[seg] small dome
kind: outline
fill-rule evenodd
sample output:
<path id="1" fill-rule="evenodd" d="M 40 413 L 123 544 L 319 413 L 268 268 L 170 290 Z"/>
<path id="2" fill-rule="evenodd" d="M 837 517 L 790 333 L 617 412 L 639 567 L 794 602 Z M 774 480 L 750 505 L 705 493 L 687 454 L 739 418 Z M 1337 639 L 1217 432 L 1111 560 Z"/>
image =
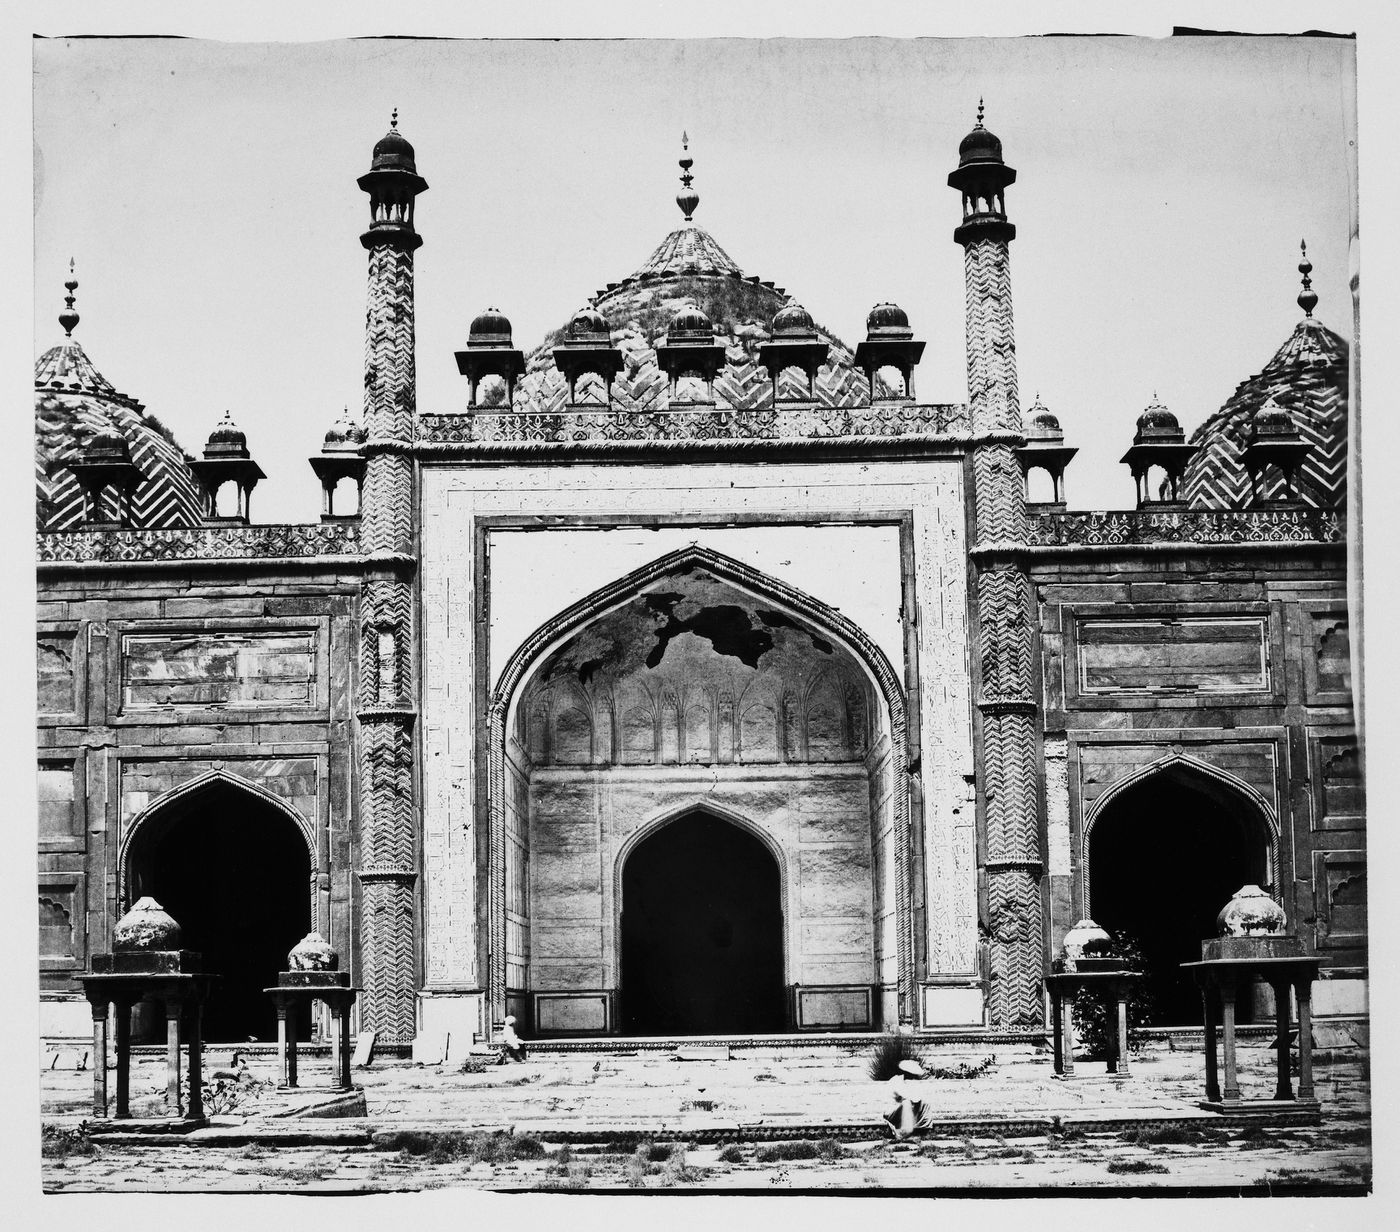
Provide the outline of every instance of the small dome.
<path id="1" fill-rule="evenodd" d="M 667 333 L 668 341 L 701 339 L 709 342 L 714 338 L 714 332 L 710 320 L 706 314 L 693 305 L 680 309 L 672 319 Z"/>
<path id="2" fill-rule="evenodd" d="M 1063 440 L 1064 433 L 1058 417 L 1041 403 L 1038 394 L 1036 400 L 1025 414 L 1026 436 L 1032 439 L 1056 439 Z"/>
<path id="3" fill-rule="evenodd" d="M 798 303 L 792 302 L 783 307 L 773 318 L 771 324 L 771 331 L 774 336 L 810 336 L 815 334 L 815 323 L 810 313 Z"/>
<path id="4" fill-rule="evenodd" d="M 179 925 L 153 898 L 147 896 L 139 899 L 114 927 L 112 942 L 113 951 L 167 951 L 181 949 L 182 934 Z"/>
<path id="5" fill-rule="evenodd" d="M 605 318 L 594 307 L 586 306 L 576 313 L 570 321 L 566 329 L 566 340 L 574 342 L 599 342 L 605 345 L 610 341 L 609 329 Z"/>
<path id="6" fill-rule="evenodd" d="M 1182 430 L 1176 417 L 1169 409 L 1155 400 L 1152 404 L 1144 410 L 1137 420 L 1137 434 L 1139 438 L 1181 436 Z"/>
<path id="7" fill-rule="evenodd" d="M 1220 937 L 1237 937 L 1267 935 L 1277 936 L 1284 933 L 1287 921 L 1285 911 L 1258 885 L 1246 885 L 1241 888 L 1217 916 L 1217 932 Z"/>
<path id="8" fill-rule="evenodd" d="M 509 348 L 512 344 L 512 328 L 509 319 L 497 309 L 492 306 L 472 320 L 469 330 L 468 346 L 492 346 Z"/>
<path id="9" fill-rule="evenodd" d="M 113 462 L 130 462 L 130 456 L 127 444 L 123 437 L 112 431 L 103 431 L 92 437 L 83 453 L 83 460 L 90 463 Z"/>
<path id="10" fill-rule="evenodd" d="M 366 434 L 363 427 L 348 418 L 348 409 L 332 425 L 325 435 L 323 443 L 323 452 L 358 452 L 359 447 L 364 442 Z"/>
<path id="11" fill-rule="evenodd" d="M 868 340 L 891 339 L 911 339 L 913 335 L 907 315 L 902 308 L 892 302 L 883 302 L 874 306 L 868 315 L 867 320 Z"/>
<path id="12" fill-rule="evenodd" d="M 1256 440 L 1269 438 L 1292 437 L 1297 435 L 1297 427 L 1290 412 L 1271 397 L 1256 413 L 1252 421 L 1253 435 Z"/>
<path id="13" fill-rule="evenodd" d="M 415 155 L 414 148 L 397 129 L 397 111 L 395 110 L 391 123 L 391 129 L 374 147 L 371 171 L 402 170 L 416 175 Z"/>
<path id="14" fill-rule="evenodd" d="M 238 454 L 247 455 L 247 442 L 246 435 L 232 420 L 230 411 L 226 409 L 222 418 L 211 433 L 206 443 L 204 454 L 218 456 Z"/>
<path id="15" fill-rule="evenodd" d="M 1003 163 L 1002 145 L 999 139 L 982 124 L 980 103 L 977 124 L 959 144 L 959 166 L 964 167 L 975 164 Z"/>
<path id="16" fill-rule="evenodd" d="M 338 967 L 338 956 L 321 935 L 313 930 L 304 937 L 288 954 L 288 971 L 335 971 Z"/>

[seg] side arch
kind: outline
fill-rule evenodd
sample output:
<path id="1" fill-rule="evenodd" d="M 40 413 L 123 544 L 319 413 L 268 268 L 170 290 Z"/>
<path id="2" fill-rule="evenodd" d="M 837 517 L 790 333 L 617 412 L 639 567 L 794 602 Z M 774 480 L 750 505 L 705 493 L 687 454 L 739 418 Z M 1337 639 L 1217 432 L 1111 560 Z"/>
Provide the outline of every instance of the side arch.
<path id="1" fill-rule="evenodd" d="M 222 769 L 213 769 L 167 791 L 140 811 L 123 829 L 118 848 L 117 887 L 117 909 L 119 916 L 131 906 L 129 890 L 130 856 L 134 841 L 142 829 L 177 805 L 205 792 L 222 786 L 244 793 L 278 811 L 294 824 L 308 849 L 311 872 L 313 927 L 317 927 L 315 886 L 318 876 L 322 872 L 314 824 L 284 800 L 257 782 Z"/>
<path id="2" fill-rule="evenodd" d="M 775 578 L 712 549 L 693 544 L 655 560 L 586 596 L 537 628 L 508 658 L 488 701 L 488 929 L 487 995 L 493 1030 L 506 1013 L 506 741 L 514 705 L 534 670 L 553 650 L 599 618 L 625 605 L 649 586 L 668 577 L 702 569 L 718 579 L 804 621 L 843 646 L 869 678 L 889 715 L 891 795 L 894 814 L 897 984 L 900 1022 L 912 1024 L 915 999 L 913 918 L 910 888 L 911 809 L 907 710 L 901 681 L 885 654 L 863 630 L 829 605 Z M 709 807 L 714 814 L 743 826 L 743 820 Z"/>
<path id="3" fill-rule="evenodd" d="M 1091 838 L 1094 826 L 1119 797 L 1148 780 L 1160 776 L 1168 776 L 1205 789 L 1218 799 L 1222 797 L 1246 805 L 1263 825 L 1267 838 L 1267 870 L 1271 893 L 1278 897 L 1281 835 L 1277 813 L 1255 788 L 1237 776 L 1190 754 L 1173 752 L 1137 769 L 1116 782 L 1096 799 L 1084 817 L 1080 848 L 1080 879 L 1081 901 L 1091 914 L 1090 879 L 1092 852 Z"/>

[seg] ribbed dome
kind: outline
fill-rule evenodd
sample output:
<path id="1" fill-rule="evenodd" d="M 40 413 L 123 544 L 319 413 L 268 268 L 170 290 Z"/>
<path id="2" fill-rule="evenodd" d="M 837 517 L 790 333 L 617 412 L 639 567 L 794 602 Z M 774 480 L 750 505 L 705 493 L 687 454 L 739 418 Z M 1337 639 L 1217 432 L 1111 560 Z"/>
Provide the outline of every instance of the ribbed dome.
<path id="1" fill-rule="evenodd" d="M 566 330 L 567 340 L 580 342 L 587 341 L 607 345 L 609 338 L 609 330 L 606 318 L 595 308 L 586 306 L 574 314 Z"/>
<path id="2" fill-rule="evenodd" d="M 963 139 L 959 147 L 959 166 L 964 167 L 975 164 L 996 163 L 1003 163 L 1002 142 L 979 122 Z"/>
<path id="3" fill-rule="evenodd" d="M 1139 438 L 1155 438 L 1180 435 L 1182 431 L 1177 416 L 1165 406 L 1155 401 L 1139 415 L 1137 422 L 1137 434 Z"/>
<path id="4" fill-rule="evenodd" d="M 1026 413 L 1025 418 L 1026 433 L 1028 438 L 1037 439 L 1063 439 L 1063 429 L 1056 415 L 1041 403 L 1038 396 L 1035 402 Z"/>
<path id="5" fill-rule="evenodd" d="M 883 302 L 874 306 L 868 315 L 867 320 L 868 337 L 871 341 L 882 339 L 912 339 L 913 335 L 907 315 L 902 308 L 892 302 Z"/>
<path id="6" fill-rule="evenodd" d="M 774 338 L 793 337 L 806 337 L 813 336 L 815 332 L 815 325 L 811 314 L 800 304 L 793 302 L 781 309 L 772 319 L 771 328 Z"/>
<path id="7" fill-rule="evenodd" d="M 325 435 L 323 442 L 323 452 L 357 452 L 365 439 L 366 433 L 362 426 L 350 420 L 347 412 L 334 422 Z"/>
<path id="8" fill-rule="evenodd" d="M 414 148 L 404 136 L 398 132 L 395 119 L 393 128 L 374 146 L 371 170 L 401 170 L 416 174 L 415 155 Z"/>
<path id="9" fill-rule="evenodd" d="M 206 443 L 206 451 L 229 452 L 236 450 L 247 450 L 247 435 L 235 424 L 231 417 L 231 412 L 226 410 L 223 418 L 211 432 Z"/>
<path id="10" fill-rule="evenodd" d="M 468 346 L 496 346 L 510 348 L 512 344 L 512 326 L 508 318 L 497 309 L 493 307 L 478 315 L 470 324 Z"/>
<path id="11" fill-rule="evenodd" d="M 1295 435 L 1297 429 L 1291 414 L 1272 397 L 1257 412 L 1253 420 L 1253 434 L 1256 439 L 1272 438 Z"/>
<path id="12" fill-rule="evenodd" d="M 668 338 L 673 341 L 695 341 L 702 340 L 708 343 L 713 342 L 714 334 L 712 325 L 707 315 L 696 307 L 691 306 L 682 309 L 673 317 L 668 333 Z"/>

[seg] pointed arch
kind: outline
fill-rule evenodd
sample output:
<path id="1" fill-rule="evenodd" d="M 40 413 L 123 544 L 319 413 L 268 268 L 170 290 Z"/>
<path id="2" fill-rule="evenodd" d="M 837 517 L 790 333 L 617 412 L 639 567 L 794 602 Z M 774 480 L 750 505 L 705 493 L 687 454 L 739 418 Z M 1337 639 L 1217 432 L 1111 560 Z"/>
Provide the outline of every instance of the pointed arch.
<path id="1" fill-rule="evenodd" d="M 118 847 L 117 892 L 119 914 L 129 909 L 129 859 L 134 840 L 153 820 L 157 820 L 175 806 L 207 791 L 220 787 L 227 787 L 247 795 L 279 812 L 292 822 L 308 848 L 313 888 L 318 874 L 322 871 L 313 823 L 281 798 L 259 783 L 220 768 L 207 771 L 167 791 L 140 811 L 124 827 Z"/>
<path id="2" fill-rule="evenodd" d="M 894 810 L 898 995 L 901 1022 L 912 1022 L 914 1002 L 914 948 L 909 859 L 911 819 L 906 705 L 901 680 L 881 648 L 858 626 L 829 605 L 780 580 L 710 548 L 694 544 L 662 556 L 584 597 L 538 627 L 511 655 L 502 670 L 488 703 L 489 776 L 488 781 L 488 931 L 487 997 L 492 1021 L 499 1021 L 506 1013 L 506 738 L 513 709 L 537 667 L 569 639 L 600 618 L 623 607 L 650 586 L 666 578 L 703 569 L 716 579 L 796 618 L 844 648 L 867 675 L 888 712 L 891 744 L 891 792 Z M 724 819 L 743 825 L 742 821 L 725 814 Z M 743 721 L 736 706 L 735 722 Z"/>
<path id="3" fill-rule="evenodd" d="M 1095 800 L 1084 816 L 1081 841 L 1080 901 L 1090 907 L 1090 869 L 1093 829 L 1105 812 L 1122 796 L 1148 780 L 1161 776 L 1173 777 L 1189 786 L 1203 786 L 1209 794 L 1243 804 L 1263 826 L 1267 839 L 1267 873 L 1276 896 L 1278 887 L 1281 836 L 1277 814 L 1265 798 L 1251 785 L 1232 773 L 1185 752 L 1171 752 L 1130 773 L 1114 783 Z"/>

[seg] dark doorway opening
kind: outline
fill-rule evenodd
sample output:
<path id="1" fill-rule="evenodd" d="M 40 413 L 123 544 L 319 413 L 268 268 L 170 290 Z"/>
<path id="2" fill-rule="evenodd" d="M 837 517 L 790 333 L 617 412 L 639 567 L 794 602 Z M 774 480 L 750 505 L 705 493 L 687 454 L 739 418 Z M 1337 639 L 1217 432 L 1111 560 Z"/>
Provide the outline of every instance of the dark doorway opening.
<path id="1" fill-rule="evenodd" d="M 1200 941 L 1215 935 L 1217 915 L 1243 884 L 1267 885 L 1268 831 L 1255 806 L 1241 795 L 1205 776 L 1170 769 L 1140 782 L 1113 800 L 1094 824 L 1090 836 L 1089 915 L 1108 932 L 1121 931 L 1136 941 L 1145 960 L 1152 1026 L 1197 1025 L 1203 1021 L 1199 985 L 1179 964 L 1200 960 Z"/>
<path id="2" fill-rule="evenodd" d="M 765 1033 L 784 1030 L 784 1004 L 781 890 L 778 864 L 762 842 L 735 824 L 698 811 L 670 823 L 640 843 L 628 857 L 623 873 L 621 936 L 622 1032 L 637 1035 L 679 1035 Z"/>
<path id="3" fill-rule="evenodd" d="M 175 802 L 143 823 L 134 838 L 128 859 L 130 902 L 146 894 L 156 899 L 182 928 L 184 948 L 202 953 L 204 967 L 218 976 L 204 1009 L 204 1036 L 217 1043 L 276 1039 L 276 1014 L 264 990 L 286 966 L 288 952 L 310 929 L 310 857 L 306 843 L 294 822 L 274 806 L 234 786 L 217 784 Z M 306 1039 L 310 1023 L 302 1021 L 297 1034 Z"/>

